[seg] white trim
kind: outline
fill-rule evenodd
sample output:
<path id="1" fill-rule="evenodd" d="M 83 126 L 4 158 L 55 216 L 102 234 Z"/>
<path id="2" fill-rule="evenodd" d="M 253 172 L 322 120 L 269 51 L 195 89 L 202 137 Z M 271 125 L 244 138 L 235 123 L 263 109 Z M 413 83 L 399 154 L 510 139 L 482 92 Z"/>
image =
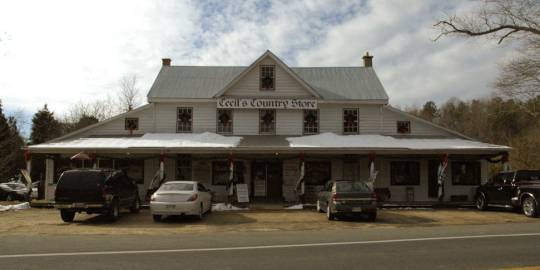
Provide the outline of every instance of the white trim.
<path id="1" fill-rule="evenodd" d="M 282 61 L 269 50 L 268 50 L 263 54 L 249 66 L 245 69 L 225 86 L 224 88 L 219 91 L 213 96 L 214 98 L 221 97 L 225 93 L 234 85 L 248 73 L 256 67 L 264 58 L 269 57 L 273 60 L 291 76 L 295 79 L 310 93 L 317 98 L 322 99 L 322 97 L 308 84 L 293 71 Z"/>

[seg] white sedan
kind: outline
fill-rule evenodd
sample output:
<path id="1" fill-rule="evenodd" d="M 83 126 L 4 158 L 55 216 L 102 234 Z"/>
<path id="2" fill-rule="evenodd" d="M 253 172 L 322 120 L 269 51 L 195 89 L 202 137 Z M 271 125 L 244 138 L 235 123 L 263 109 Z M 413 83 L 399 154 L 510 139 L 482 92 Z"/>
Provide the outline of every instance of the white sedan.
<path id="1" fill-rule="evenodd" d="M 205 212 L 211 212 L 211 191 L 196 181 L 170 181 L 165 183 L 151 196 L 150 203 L 150 208 L 154 221 L 161 221 L 162 216 L 177 215 L 195 215 L 201 220 Z"/>

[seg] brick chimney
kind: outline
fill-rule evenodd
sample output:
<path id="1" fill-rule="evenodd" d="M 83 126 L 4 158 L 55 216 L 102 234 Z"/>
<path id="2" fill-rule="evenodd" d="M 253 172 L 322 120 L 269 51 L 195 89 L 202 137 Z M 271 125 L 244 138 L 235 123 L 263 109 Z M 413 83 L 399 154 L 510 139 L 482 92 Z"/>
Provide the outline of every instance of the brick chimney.
<path id="1" fill-rule="evenodd" d="M 162 61 L 162 66 L 170 66 L 171 64 L 171 59 L 169 58 L 163 58 Z"/>
<path id="2" fill-rule="evenodd" d="M 367 53 L 363 56 L 364 66 L 365 67 L 372 67 L 373 65 L 373 61 L 372 63 L 373 56 L 369 55 L 369 52 L 365 52 Z"/>

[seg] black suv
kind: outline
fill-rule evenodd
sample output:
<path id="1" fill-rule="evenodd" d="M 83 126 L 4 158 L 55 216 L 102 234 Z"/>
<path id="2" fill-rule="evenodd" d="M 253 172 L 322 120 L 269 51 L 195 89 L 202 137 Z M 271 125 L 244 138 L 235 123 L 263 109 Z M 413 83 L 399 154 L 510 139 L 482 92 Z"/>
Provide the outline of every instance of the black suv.
<path id="1" fill-rule="evenodd" d="M 531 217 L 535 217 L 539 215 L 540 183 L 540 171 L 536 170 L 520 170 L 498 173 L 485 184 L 477 188 L 476 195 L 476 207 L 480 210 L 485 210 L 490 205 L 508 207 L 521 208 L 525 215 Z"/>
<path id="2" fill-rule="evenodd" d="M 140 209 L 140 201 L 138 193 L 137 184 L 130 178 L 120 170 L 104 169 L 77 169 L 65 171 L 60 177 L 55 192 L 55 208 L 59 209 L 63 221 L 68 222 L 72 222 L 76 212 L 87 212 L 88 214 L 99 213 L 108 215 L 109 219 L 113 221 L 119 217 L 120 208 L 129 208 L 132 213 L 137 213 Z"/>

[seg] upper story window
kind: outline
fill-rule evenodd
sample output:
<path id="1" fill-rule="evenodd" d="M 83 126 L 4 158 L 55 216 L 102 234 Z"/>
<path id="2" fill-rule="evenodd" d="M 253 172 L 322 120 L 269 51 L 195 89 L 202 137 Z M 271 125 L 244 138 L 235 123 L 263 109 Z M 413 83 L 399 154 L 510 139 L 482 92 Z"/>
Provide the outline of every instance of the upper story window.
<path id="1" fill-rule="evenodd" d="M 359 113 L 357 108 L 352 108 L 354 109 L 344 109 L 343 112 L 343 133 L 348 134 L 354 134 L 359 132 L 359 123 L 358 119 Z"/>
<path id="2" fill-rule="evenodd" d="M 264 109 L 259 111 L 259 132 L 262 134 L 275 134 L 275 110 L 271 109 Z"/>
<path id="3" fill-rule="evenodd" d="M 275 90 L 275 66 L 273 65 L 261 65 L 260 68 L 260 90 Z"/>
<path id="4" fill-rule="evenodd" d="M 409 134 L 411 133 L 410 122 L 411 121 L 397 121 L 397 133 L 400 134 Z"/>
<path id="5" fill-rule="evenodd" d="M 125 130 L 138 130 L 139 128 L 139 123 L 138 118 L 125 118 Z"/>
<path id="6" fill-rule="evenodd" d="M 177 132 L 181 133 L 185 133 L 192 132 L 193 114 L 193 108 L 187 107 L 180 107 L 178 108 L 177 109 Z"/>
<path id="7" fill-rule="evenodd" d="M 232 110 L 228 109 L 221 109 L 217 110 L 217 133 L 232 133 L 233 129 L 233 119 Z"/>
<path id="8" fill-rule="evenodd" d="M 303 133 L 306 134 L 315 134 L 319 132 L 319 121 L 318 110 L 304 110 L 303 121 Z"/>

